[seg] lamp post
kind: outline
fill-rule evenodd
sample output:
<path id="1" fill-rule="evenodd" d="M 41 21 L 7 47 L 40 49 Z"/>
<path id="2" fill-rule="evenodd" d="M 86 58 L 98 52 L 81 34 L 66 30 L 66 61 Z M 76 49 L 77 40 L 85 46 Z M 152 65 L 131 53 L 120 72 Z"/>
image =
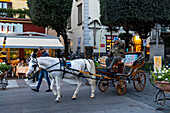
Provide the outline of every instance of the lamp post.
<path id="1" fill-rule="evenodd" d="M 158 24 L 156 24 L 156 56 L 158 56 L 158 40 L 159 36 L 157 35 L 159 35 L 159 31 Z"/>

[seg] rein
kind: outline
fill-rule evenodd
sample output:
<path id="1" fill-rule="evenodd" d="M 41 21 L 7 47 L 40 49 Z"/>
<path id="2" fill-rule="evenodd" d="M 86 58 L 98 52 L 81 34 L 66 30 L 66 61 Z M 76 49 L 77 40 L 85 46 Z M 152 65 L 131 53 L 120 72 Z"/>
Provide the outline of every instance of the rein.
<path id="1" fill-rule="evenodd" d="M 55 64 L 45 69 L 45 70 L 50 69 L 50 68 L 55 66 L 61 63 L 59 62 Z"/>
<path id="2" fill-rule="evenodd" d="M 50 74 L 52 71 L 63 71 L 63 76 L 60 78 L 64 78 L 65 73 L 69 73 L 75 75 L 77 75 L 77 74 L 74 73 L 76 72 L 80 72 L 78 75 L 78 76 L 80 76 L 85 78 L 89 78 L 93 79 L 90 77 L 85 77 L 82 75 L 82 71 L 81 73 L 80 70 L 75 69 L 68 67 L 64 66 L 64 60 L 63 61 L 63 66 L 61 62 L 61 61 L 58 62 L 46 68 L 45 70 L 49 69 L 59 64 L 60 64 L 60 69 L 56 69 L 48 71 Z M 93 75 L 94 74 L 90 73 L 87 67 L 87 64 L 83 58 L 84 64 L 85 62 L 85 66 L 84 70 L 88 70 L 87 71 L 89 75 Z M 32 72 L 35 71 L 36 66 L 38 66 L 39 67 L 37 59 L 36 58 L 36 63 L 35 61 L 33 62 L 37 64 L 35 65 L 34 66 L 34 70 L 29 70 L 32 71 Z M 86 60 L 90 63 L 90 62 L 87 58 Z M 66 69 L 70 70 L 70 72 L 68 71 L 66 71 Z M 62 69 L 61 70 L 62 66 L 64 67 L 63 70 Z"/>

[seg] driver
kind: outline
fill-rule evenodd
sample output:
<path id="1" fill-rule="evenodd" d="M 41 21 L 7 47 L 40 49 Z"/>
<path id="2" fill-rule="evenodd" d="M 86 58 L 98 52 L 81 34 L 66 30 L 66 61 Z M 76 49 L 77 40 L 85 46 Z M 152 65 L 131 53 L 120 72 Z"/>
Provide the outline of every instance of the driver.
<path id="1" fill-rule="evenodd" d="M 112 46 L 112 50 L 107 54 L 112 56 L 112 61 L 108 67 L 108 68 L 112 73 L 112 68 L 114 64 L 118 62 L 120 60 L 122 59 L 120 58 L 124 58 L 125 47 L 124 42 L 123 40 L 119 40 L 119 38 L 118 37 L 114 37 L 114 41 L 113 39 L 114 45 Z"/>

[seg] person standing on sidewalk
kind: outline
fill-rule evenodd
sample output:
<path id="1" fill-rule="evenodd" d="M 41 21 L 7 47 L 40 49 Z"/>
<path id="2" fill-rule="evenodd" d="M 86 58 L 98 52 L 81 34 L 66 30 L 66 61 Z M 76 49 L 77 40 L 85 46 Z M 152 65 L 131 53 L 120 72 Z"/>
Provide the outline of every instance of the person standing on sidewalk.
<path id="1" fill-rule="evenodd" d="M 34 89 L 35 88 L 31 89 L 36 92 L 39 92 L 39 89 L 43 78 L 45 75 L 45 78 L 48 84 L 48 90 L 47 88 L 46 92 L 51 92 L 52 90 L 50 88 L 50 83 L 51 85 L 49 78 L 48 73 L 45 69 L 41 69 L 39 76 L 38 84 L 36 88 Z M 49 55 L 43 47 L 39 47 L 40 54 L 41 53 L 42 53 L 41 57 L 49 57 Z"/>

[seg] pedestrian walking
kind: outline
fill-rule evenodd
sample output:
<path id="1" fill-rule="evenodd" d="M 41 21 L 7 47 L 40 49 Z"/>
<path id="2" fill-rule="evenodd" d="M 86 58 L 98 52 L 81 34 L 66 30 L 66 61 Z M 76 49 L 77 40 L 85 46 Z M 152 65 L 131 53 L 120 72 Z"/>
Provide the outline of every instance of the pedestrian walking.
<path id="1" fill-rule="evenodd" d="M 43 77 L 45 76 L 45 78 L 48 84 L 48 90 L 47 88 L 46 92 L 51 92 L 52 90 L 50 88 L 50 83 L 51 85 L 49 78 L 48 73 L 45 69 L 41 69 L 40 71 L 38 83 L 37 87 L 34 89 L 35 88 L 31 89 L 36 92 L 39 92 L 39 89 L 42 82 Z M 49 55 L 43 47 L 39 47 L 39 49 L 38 49 L 42 55 L 40 56 L 43 57 L 48 57 Z"/>

